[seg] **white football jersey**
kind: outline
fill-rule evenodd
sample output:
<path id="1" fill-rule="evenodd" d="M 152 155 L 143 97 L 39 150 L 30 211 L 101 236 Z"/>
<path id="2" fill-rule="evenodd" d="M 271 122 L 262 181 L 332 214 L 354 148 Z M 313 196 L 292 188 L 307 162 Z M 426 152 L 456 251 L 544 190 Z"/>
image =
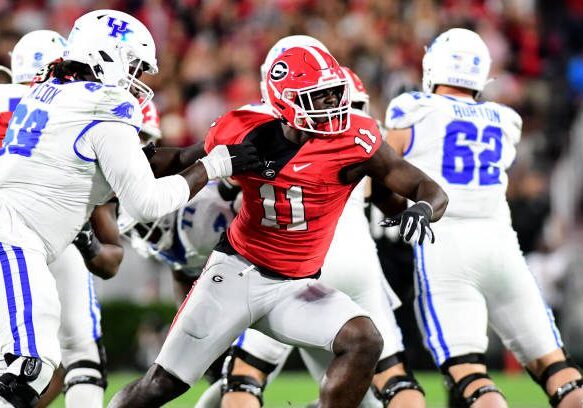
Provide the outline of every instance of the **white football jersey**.
<path id="1" fill-rule="evenodd" d="M 513 109 L 493 102 L 477 102 L 471 99 L 416 92 L 401 94 L 392 100 L 387 109 L 385 123 L 389 129 L 412 129 L 411 143 L 403 155 L 405 159 L 419 168 L 440 184 L 449 196 L 449 203 L 444 216 L 449 217 L 478 218 L 493 218 L 510 223 L 510 216 L 505 194 L 508 180 L 506 171 L 513 162 L 521 135 L 522 119 Z"/>
<path id="2" fill-rule="evenodd" d="M 233 208 L 233 201 L 225 201 L 221 196 L 218 190 L 219 181 L 211 181 L 183 208 L 177 212 L 177 236 L 184 249 L 185 269 L 202 268 L 206 260 L 233 219 L 236 214 Z"/>
<path id="3" fill-rule="evenodd" d="M 96 205 L 106 202 L 113 194 L 112 187 L 116 187 L 119 198 L 126 197 L 132 209 L 139 196 L 136 189 L 144 189 L 148 199 L 155 180 L 140 148 L 137 133 L 141 125 L 142 115 L 138 102 L 127 90 L 94 82 L 77 81 L 61 84 L 56 80 L 49 80 L 30 89 L 15 108 L 0 154 L 0 213 L 5 221 L 0 226 L 0 242 L 12 243 L 44 252 L 49 262 L 71 242 Z M 188 186 L 182 177 L 174 176 L 182 180 L 173 180 L 173 186 L 150 203 L 154 214 L 175 210 L 188 199 Z M 172 183 L 159 181 L 157 188 Z"/>

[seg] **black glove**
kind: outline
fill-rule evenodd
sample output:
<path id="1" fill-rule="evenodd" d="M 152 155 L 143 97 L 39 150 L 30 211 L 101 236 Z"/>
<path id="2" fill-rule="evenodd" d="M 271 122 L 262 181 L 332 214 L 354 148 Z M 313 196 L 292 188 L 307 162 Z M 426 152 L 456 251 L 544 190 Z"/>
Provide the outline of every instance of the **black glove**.
<path id="1" fill-rule="evenodd" d="M 257 169 L 262 166 L 257 149 L 252 143 L 248 142 L 234 145 L 227 145 L 227 148 L 231 157 L 232 173 L 233 175 Z"/>
<path id="2" fill-rule="evenodd" d="M 87 222 L 82 228 L 73 241 L 73 243 L 77 248 L 85 260 L 91 260 L 100 252 L 101 244 L 95 236 L 92 228 L 90 222 Z"/>
<path id="3" fill-rule="evenodd" d="M 410 243 L 417 230 L 419 232 L 417 241 L 419 245 L 423 244 L 426 234 L 429 238 L 431 243 L 435 243 L 435 236 L 430 226 L 430 222 L 433 212 L 431 205 L 425 201 L 421 201 L 416 203 L 398 215 L 386 218 L 378 224 L 384 227 L 388 227 L 400 225 L 399 235 L 403 237 L 404 241 Z"/>
<path id="4" fill-rule="evenodd" d="M 242 190 L 240 186 L 231 184 L 227 179 L 221 179 L 218 185 L 218 192 L 222 199 L 226 201 L 234 201 Z"/>
<path id="5" fill-rule="evenodd" d="M 199 160 L 204 166 L 209 180 L 226 177 L 237 174 L 242 173 L 259 168 L 261 165 L 257 150 L 254 145 L 249 142 L 231 145 L 218 145 L 213 148 L 206 157 L 204 157 Z"/>

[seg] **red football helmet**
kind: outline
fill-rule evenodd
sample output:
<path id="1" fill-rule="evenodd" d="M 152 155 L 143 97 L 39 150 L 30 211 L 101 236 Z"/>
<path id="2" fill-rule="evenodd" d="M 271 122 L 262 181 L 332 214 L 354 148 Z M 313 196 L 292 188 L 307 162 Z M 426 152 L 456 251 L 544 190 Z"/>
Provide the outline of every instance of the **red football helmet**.
<path id="1" fill-rule="evenodd" d="M 161 137 L 160 122 L 160 118 L 156 107 L 152 100 L 148 100 L 142 108 L 143 119 L 142 126 L 140 130 L 140 135 L 141 139 L 144 144 L 148 144 L 150 142 L 156 143 Z"/>
<path id="2" fill-rule="evenodd" d="M 369 113 L 369 101 L 370 99 L 366 89 L 362 81 L 355 72 L 353 72 L 350 68 L 343 66 L 345 67 L 341 67 L 345 74 L 349 84 L 350 90 L 351 103 L 352 107 L 356 109 L 361 110 L 367 114 Z"/>
<path id="3" fill-rule="evenodd" d="M 320 134 L 337 134 L 346 131 L 350 126 L 349 108 L 350 104 L 350 92 L 346 76 L 333 56 L 319 48 L 311 46 L 307 47 L 294 47 L 286 50 L 274 60 L 266 76 L 268 102 L 282 118 L 291 126 L 297 129 Z M 336 106 L 328 106 L 321 100 L 328 95 L 335 95 L 338 101 Z"/>

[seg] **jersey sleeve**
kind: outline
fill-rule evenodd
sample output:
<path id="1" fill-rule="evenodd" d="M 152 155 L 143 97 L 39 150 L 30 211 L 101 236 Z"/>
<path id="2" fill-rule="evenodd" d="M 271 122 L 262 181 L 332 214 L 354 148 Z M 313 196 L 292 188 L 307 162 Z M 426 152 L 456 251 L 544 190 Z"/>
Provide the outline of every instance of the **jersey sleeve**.
<path id="1" fill-rule="evenodd" d="M 176 175 L 155 179 L 149 164 L 139 145 L 139 139 L 136 130 L 126 124 L 113 122 L 104 122 L 98 124 L 89 130 L 87 136 L 93 148 L 97 162 L 106 179 L 130 216 L 139 221 L 151 221 L 176 210 L 187 203 L 190 193 L 189 187 L 185 179 L 180 175 Z"/>
<path id="2" fill-rule="evenodd" d="M 358 120 L 355 124 L 359 126 L 357 131 L 359 135 L 354 141 L 357 146 L 361 147 L 361 149 L 355 149 L 358 153 L 357 156 L 363 160 L 367 160 L 376 152 L 383 142 L 384 138 L 379 125 L 376 120 L 368 116 L 363 115 L 358 117 Z M 362 145 L 357 138 L 369 144 L 370 145 L 370 149 L 366 146 Z"/>
<path id="3" fill-rule="evenodd" d="M 430 96 L 430 95 L 417 92 L 410 92 L 408 93 L 404 93 L 391 100 L 387 108 L 385 116 L 385 126 L 389 129 L 403 129 L 411 127 L 428 113 L 428 106 L 424 103 Z"/>
<path id="4" fill-rule="evenodd" d="M 220 117 L 210 125 L 210 127 L 205 138 L 205 151 L 208 152 L 218 145 L 237 144 L 242 143 L 246 136 L 256 127 L 262 124 L 275 119 L 273 115 L 261 111 L 248 109 L 240 109 L 231 111 Z"/>
<path id="5" fill-rule="evenodd" d="M 522 126 L 523 122 L 521 116 L 513 109 L 507 106 L 504 106 L 503 113 L 504 129 L 509 140 L 512 144 L 516 146 L 519 142 L 521 137 L 522 130 Z"/>

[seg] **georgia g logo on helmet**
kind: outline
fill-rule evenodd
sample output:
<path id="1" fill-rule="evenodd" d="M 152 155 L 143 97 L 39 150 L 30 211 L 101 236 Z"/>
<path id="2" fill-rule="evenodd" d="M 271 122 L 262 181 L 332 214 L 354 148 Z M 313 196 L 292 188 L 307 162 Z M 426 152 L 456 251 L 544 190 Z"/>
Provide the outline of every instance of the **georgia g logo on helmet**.
<path id="1" fill-rule="evenodd" d="M 288 65 L 284 62 L 282 61 L 278 61 L 280 62 L 275 63 L 271 69 L 270 72 L 270 76 L 271 80 L 275 81 L 279 81 L 283 79 L 288 75 L 289 71 Z"/>

